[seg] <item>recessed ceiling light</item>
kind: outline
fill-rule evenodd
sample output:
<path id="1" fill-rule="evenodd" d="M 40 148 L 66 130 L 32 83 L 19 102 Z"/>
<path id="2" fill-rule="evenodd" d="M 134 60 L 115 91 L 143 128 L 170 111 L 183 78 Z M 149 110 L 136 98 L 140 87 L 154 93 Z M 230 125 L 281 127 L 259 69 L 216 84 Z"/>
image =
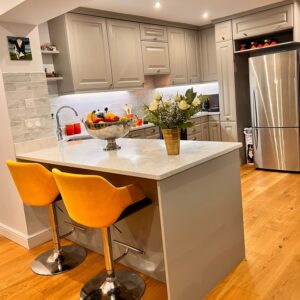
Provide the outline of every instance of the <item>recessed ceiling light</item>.
<path id="1" fill-rule="evenodd" d="M 204 18 L 208 18 L 208 12 L 204 12 L 202 16 Z"/>
<path id="2" fill-rule="evenodd" d="M 154 6 L 156 9 L 160 9 L 161 7 L 161 3 L 158 1 L 156 1 L 154 5 Z"/>

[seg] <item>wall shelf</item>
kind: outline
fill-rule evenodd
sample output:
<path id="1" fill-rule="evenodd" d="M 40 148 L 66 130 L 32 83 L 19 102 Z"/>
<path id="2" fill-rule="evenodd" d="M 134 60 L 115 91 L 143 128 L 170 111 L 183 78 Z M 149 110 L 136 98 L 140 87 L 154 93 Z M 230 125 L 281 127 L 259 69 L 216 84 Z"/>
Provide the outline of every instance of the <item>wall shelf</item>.
<path id="1" fill-rule="evenodd" d="M 48 83 L 49 82 L 54 82 L 58 81 L 63 80 L 63 77 L 46 77 Z"/>
<path id="2" fill-rule="evenodd" d="M 42 55 L 43 54 L 50 55 L 54 54 L 58 54 L 61 53 L 57 50 L 52 51 L 46 50 L 41 50 Z"/>
<path id="3" fill-rule="evenodd" d="M 239 54 L 252 52 L 265 51 L 269 49 L 278 48 L 283 48 L 287 46 L 293 46 L 300 45 L 300 43 L 298 42 L 291 41 L 289 42 L 284 42 L 273 46 L 261 47 L 263 48 L 248 49 L 241 51 L 234 51 L 235 54 Z"/>

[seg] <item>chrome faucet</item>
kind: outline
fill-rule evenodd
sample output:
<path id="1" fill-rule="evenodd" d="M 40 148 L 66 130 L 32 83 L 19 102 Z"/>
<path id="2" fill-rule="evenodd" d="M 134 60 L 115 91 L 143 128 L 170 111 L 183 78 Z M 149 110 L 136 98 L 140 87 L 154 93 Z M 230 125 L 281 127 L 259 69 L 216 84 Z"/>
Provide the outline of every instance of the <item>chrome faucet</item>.
<path id="1" fill-rule="evenodd" d="M 73 110 L 76 116 L 78 116 L 78 114 L 76 110 L 70 106 L 63 106 L 59 108 L 56 113 L 56 118 L 57 128 L 57 132 L 56 130 L 58 141 L 59 141 L 63 139 L 62 131 L 61 129 L 59 117 L 59 113 L 62 109 L 66 109 L 67 108 Z"/>

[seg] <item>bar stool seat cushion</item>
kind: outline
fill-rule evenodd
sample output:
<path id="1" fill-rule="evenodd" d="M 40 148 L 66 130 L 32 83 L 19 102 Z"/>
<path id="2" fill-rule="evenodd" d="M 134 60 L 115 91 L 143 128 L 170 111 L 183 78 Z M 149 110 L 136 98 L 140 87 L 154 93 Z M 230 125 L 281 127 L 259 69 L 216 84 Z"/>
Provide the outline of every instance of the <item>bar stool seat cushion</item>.
<path id="1" fill-rule="evenodd" d="M 15 162 L 8 159 L 6 162 L 12 176 L 16 185 L 18 191 L 24 203 L 28 205 L 37 206 L 46 206 L 50 204 L 56 200 L 59 195 L 59 191 L 55 181 L 52 173 L 43 166 L 37 163 L 29 163 Z"/>
<path id="2" fill-rule="evenodd" d="M 129 206 L 146 198 L 142 190 L 136 185 L 130 185 L 122 187 L 116 187 L 109 182 L 103 177 L 95 175 L 87 175 L 73 174 L 59 171 L 57 168 L 52 170 L 55 179 L 60 191 L 67 210 L 71 218 L 78 223 L 88 227 L 97 228 L 105 228 L 110 226 L 115 223 L 125 210 Z"/>

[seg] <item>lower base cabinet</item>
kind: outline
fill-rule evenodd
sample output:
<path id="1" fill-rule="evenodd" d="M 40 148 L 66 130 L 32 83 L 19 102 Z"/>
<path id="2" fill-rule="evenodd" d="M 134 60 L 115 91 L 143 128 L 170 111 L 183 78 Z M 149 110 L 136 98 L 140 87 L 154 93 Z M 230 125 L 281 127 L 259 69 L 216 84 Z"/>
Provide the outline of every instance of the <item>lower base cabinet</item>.
<path id="1" fill-rule="evenodd" d="M 238 141 L 237 130 L 237 123 L 235 122 L 221 122 L 221 133 L 222 141 L 229 142 L 236 142 Z"/>
<path id="2" fill-rule="evenodd" d="M 221 131 L 220 122 L 209 122 L 209 133 L 210 141 L 221 141 Z"/>

